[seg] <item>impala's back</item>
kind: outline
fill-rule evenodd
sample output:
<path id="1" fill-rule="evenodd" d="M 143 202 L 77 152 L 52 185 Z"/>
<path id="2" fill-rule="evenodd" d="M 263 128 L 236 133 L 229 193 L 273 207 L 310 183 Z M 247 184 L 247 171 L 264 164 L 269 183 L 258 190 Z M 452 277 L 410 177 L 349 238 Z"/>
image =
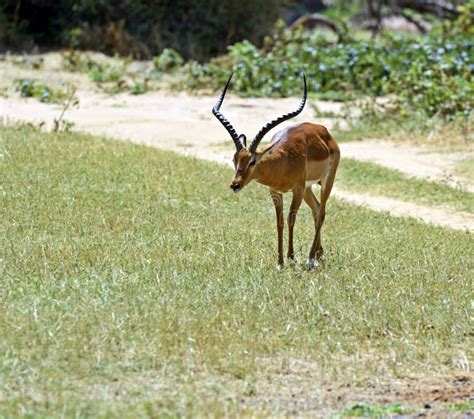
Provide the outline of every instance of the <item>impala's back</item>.
<path id="1" fill-rule="evenodd" d="M 254 178 L 260 183 L 267 185 L 281 192 L 286 192 L 292 189 L 295 184 L 304 184 L 308 186 L 321 180 L 332 167 L 336 168 L 339 161 L 340 153 L 337 143 L 324 126 L 311 123 L 301 123 L 282 130 L 275 134 L 270 145 L 263 150 L 264 157 L 258 166 L 258 172 Z"/>

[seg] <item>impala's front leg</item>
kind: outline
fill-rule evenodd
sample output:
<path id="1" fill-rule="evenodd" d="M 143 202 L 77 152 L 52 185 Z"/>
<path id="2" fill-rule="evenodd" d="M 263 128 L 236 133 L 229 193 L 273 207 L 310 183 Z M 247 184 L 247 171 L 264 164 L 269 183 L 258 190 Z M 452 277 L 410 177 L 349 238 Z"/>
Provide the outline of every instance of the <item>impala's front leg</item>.
<path id="1" fill-rule="evenodd" d="M 304 185 L 302 186 L 296 186 L 293 190 L 293 196 L 288 217 L 289 235 L 288 252 L 287 257 L 293 259 L 294 259 L 293 235 L 293 231 L 297 213 L 302 201 L 304 192 Z"/>
<path id="2" fill-rule="evenodd" d="M 277 223 L 278 243 L 278 260 L 277 269 L 281 269 L 284 265 L 283 252 L 283 230 L 284 226 L 283 207 L 283 197 L 282 193 L 280 193 L 274 190 L 270 189 L 270 193 L 275 207 Z"/>

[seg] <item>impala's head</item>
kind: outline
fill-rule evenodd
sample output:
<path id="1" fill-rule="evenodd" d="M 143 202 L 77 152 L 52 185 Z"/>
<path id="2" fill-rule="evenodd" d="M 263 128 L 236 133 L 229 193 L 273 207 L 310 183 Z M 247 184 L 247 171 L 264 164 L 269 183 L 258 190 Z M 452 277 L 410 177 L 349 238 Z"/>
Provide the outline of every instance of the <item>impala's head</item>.
<path id="1" fill-rule="evenodd" d="M 220 108 L 224 99 L 226 92 L 232 77 L 232 73 L 212 111 L 215 117 L 219 120 L 229 133 L 235 145 L 236 149 L 233 160 L 235 169 L 235 174 L 230 186 L 235 193 L 239 191 L 254 178 L 256 170 L 264 154 L 257 151 L 257 148 L 264 135 L 273 128 L 283 122 L 298 115 L 303 109 L 306 101 L 307 93 L 306 77 L 303 72 L 304 88 L 304 93 L 303 98 L 299 106 L 295 111 L 285 114 L 274 120 L 266 124 L 258 133 L 247 148 L 246 136 L 242 134 L 238 135 L 231 123 L 221 114 Z"/>
<path id="2" fill-rule="evenodd" d="M 230 187 L 234 192 L 238 192 L 247 184 L 254 178 L 254 174 L 255 168 L 259 159 L 257 153 L 252 153 L 245 145 L 244 147 L 236 151 L 234 155 L 233 159 L 235 170 L 235 174 L 233 179 L 230 185 Z"/>

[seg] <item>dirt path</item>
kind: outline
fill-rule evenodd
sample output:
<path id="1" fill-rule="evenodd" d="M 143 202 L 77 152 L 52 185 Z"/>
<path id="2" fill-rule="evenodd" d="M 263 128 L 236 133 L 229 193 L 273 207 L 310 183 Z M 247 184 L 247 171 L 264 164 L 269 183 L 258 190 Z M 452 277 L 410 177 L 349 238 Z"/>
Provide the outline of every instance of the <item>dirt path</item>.
<path id="1" fill-rule="evenodd" d="M 465 180 L 456 176 L 453 169 L 456 162 L 466 158 L 474 156 L 474 153 L 459 152 L 443 153 L 435 152 L 427 147 L 415 146 L 404 143 L 394 143 L 389 141 L 377 140 L 378 141 L 356 142 L 352 142 L 341 144 L 341 148 L 344 156 L 355 159 L 379 164 L 389 168 L 395 169 L 413 177 L 434 181 L 442 182 L 454 187 L 460 187 L 470 192 L 474 192 L 474 185 L 469 183 Z"/>
<path id="2" fill-rule="evenodd" d="M 306 360 L 294 359 L 279 360 L 274 358 L 261 358 L 258 365 L 259 373 L 255 383 L 255 393 L 242 399 L 244 405 L 261 410 L 277 411 L 281 416 L 328 417 L 339 417 L 336 412 L 340 413 L 343 409 L 360 403 L 381 406 L 385 406 L 401 402 L 406 407 L 414 408 L 413 414 L 396 417 L 448 417 L 439 410 L 447 404 L 464 403 L 471 397 L 473 389 L 473 376 L 469 371 L 449 372 L 442 374 L 433 374 L 429 377 L 413 374 L 402 377 L 385 376 L 384 374 L 376 374 L 354 385 L 354 381 L 336 382 L 324 375 L 325 369 L 319 365 Z M 356 364 L 344 367 L 349 377 Z M 450 417 L 469 417 L 451 412 Z M 391 417 L 395 414 L 380 414 L 376 417 Z M 328 410 L 329 405 L 333 410 Z"/>
<path id="3" fill-rule="evenodd" d="M 376 196 L 368 194 L 355 193 L 336 188 L 334 192 L 337 197 L 351 203 L 367 207 L 373 210 L 381 212 L 387 212 L 396 217 L 404 217 L 408 216 L 431 224 L 459 230 L 474 231 L 474 218 L 470 213 L 455 212 L 440 208 L 434 208 L 381 196 Z"/>
<path id="4" fill-rule="evenodd" d="M 195 96 L 154 92 L 138 96 L 123 94 L 110 97 L 84 89 L 77 94 L 80 104 L 78 108 L 69 110 L 64 118 L 74 124 L 74 129 L 98 135 L 145 144 L 225 164 L 230 164 L 233 151 L 233 146 L 222 126 L 212 117 L 210 110 L 215 102 L 215 97 Z M 378 163 L 416 177 L 462 185 L 466 190 L 474 191 L 474 185 L 467 184 L 454 176 L 453 164 L 462 154 L 435 154 L 424 148 L 403 144 L 396 144 L 384 141 L 341 143 L 342 156 Z M 354 194 L 336 187 L 334 195 L 347 201 L 379 211 L 386 211 L 395 216 L 410 216 L 432 224 L 463 230 L 474 231 L 474 217 L 470 214 L 451 211 L 447 209 L 433 208 L 368 194 Z M 257 132 L 265 122 L 295 107 L 299 101 L 295 98 L 283 99 L 246 99 L 230 95 L 226 99 L 223 109 L 238 131 L 250 134 Z M 4 123 L 20 120 L 28 121 L 37 124 L 44 123 L 46 128 L 52 128 L 54 119 L 61 113 L 62 106 L 44 104 L 32 99 L 22 99 L 12 95 L 8 98 L 0 98 L 0 114 Z M 315 119 L 309 105 L 292 123 Z M 341 104 L 321 101 L 318 107 L 335 112 L 340 111 Z M 334 119 L 318 118 L 318 122 L 332 129 L 335 123 Z M 462 157 L 467 157 L 465 152 Z"/>

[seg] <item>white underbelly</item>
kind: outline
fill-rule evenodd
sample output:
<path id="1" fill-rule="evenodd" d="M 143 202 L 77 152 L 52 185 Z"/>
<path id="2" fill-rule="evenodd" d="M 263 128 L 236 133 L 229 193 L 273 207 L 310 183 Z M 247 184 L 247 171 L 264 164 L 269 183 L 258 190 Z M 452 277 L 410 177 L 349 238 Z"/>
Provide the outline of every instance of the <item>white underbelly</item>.
<path id="1" fill-rule="evenodd" d="M 319 182 L 327 173 L 329 168 L 329 159 L 322 161 L 309 163 L 307 167 L 306 174 L 305 186 L 307 187 Z"/>

